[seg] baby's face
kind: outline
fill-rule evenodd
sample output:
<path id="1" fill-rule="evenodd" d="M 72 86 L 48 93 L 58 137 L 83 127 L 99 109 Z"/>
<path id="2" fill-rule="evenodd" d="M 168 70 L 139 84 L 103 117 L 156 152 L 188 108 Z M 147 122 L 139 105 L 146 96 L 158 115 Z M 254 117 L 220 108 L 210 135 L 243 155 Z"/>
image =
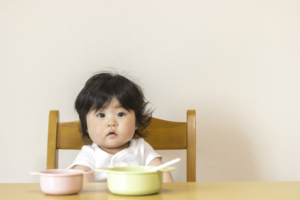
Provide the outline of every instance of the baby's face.
<path id="1" fill-rule="evenodd" d="M 93 142 L 97 144 L 100 148 L 109 153 L 114 154 L 123 149 L 129 147 L 129 141 L 133 138 L 135 130 L 137 129 L 135 115 L 134 111 L 128 111 L 122 107 L 117 99 L 113 98 L 109 106 L 102 110 L 97 112 L 95 110 L 88 113 L 86 118 L 88 130 L 89 135 Z"/>

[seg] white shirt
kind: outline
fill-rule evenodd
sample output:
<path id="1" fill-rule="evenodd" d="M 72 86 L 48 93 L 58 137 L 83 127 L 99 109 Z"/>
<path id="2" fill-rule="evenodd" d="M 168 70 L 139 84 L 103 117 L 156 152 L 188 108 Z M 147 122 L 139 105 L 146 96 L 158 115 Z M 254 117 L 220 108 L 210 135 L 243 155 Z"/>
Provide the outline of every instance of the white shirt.
<path id="1" fill-rule="evenodd" d="M 147 166 L 153 159 L 157 157 L 162 157 L 157 153 L 156 153 L 152 147 L 142 138 L 137 139 L 132 139 L 128 148 L 122 150 L 114 155 L 108 153 L 99 148 L 97 144 L 94 143 L 90 145 L 83 146 L 81 150 L 72 164 L 67 168 L 70 168 L 76 165 L 83 165 L 88 167 L 94 170 L 97 168 L 107 168 L 123 166 Z M 94 172 L 94 182 L 106 182 L 107 175 L 106 172 Z"/>

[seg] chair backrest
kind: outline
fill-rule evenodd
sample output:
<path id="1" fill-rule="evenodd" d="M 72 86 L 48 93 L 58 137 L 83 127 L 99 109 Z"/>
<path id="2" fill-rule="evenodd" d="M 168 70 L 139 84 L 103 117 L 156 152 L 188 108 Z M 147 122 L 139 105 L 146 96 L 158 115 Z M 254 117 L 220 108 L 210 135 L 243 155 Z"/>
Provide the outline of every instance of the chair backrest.
<path id="1" fill-rule="evenodd" d="M 187 182 L 196 182 L 196 117 L 195 110 L 187 110 L 187 122 L 174 122 L 153 118 L 146 130 L 151 134 L 145 139 L 155 150 L 182 149 L 187 149 Z M 66 122 L 59 122 L 59 111 L 55 110 L 51 110 L 49 116 L 48 138 L 47 157 L 47 169 L 55 169 L 58 165 L 58 149 L 81 149 L 84 144 L 82 140 L 80 130 L 79 132 L 80 125 L 80 121 Z"/>

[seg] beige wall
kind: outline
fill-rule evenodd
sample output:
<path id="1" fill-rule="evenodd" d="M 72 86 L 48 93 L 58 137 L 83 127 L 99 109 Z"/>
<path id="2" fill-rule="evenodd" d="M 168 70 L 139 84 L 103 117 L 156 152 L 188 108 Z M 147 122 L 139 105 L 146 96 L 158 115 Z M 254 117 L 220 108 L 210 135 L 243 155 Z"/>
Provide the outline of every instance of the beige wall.
<path id="1" fill-rule="evenodd" d="M 147 98 L 155 109 L 154 117 L 177 121 L 185 120 L 187 109 L 195 109 L 197 113 L 197 181 L 286 181 L 300 180 L 300 133 L 300 4 L 298 0 L 286 1 L 240 1 L 236 0 L 170 1 L 165 0 L 137 1 L 130 0 L 102 1 L 42 1 L 36 0 L 18 1 L 0 0 L 0 121 L 0 182 L 38 182 L 37 177 L 29 175 L 28 171 L 46 169 L 46 155 L 48 112 L 52 109 L 60 109 L 62 121 L 78 120 L 77 115 L 73 108 L 74 100 L 88 77 L 101 70 L 112 67 L 138 81 L 144 89 Z M 166 160 L 181 156 L 184 162 L 178 164 L 174 175 L 176 181 L 184 181 L 186 176 L 184 164 L 185 160 L 185 151 L 160 151 Z M 61 167 L 66 167 L 73 161 L 76 152 L 61 152 Z"/>

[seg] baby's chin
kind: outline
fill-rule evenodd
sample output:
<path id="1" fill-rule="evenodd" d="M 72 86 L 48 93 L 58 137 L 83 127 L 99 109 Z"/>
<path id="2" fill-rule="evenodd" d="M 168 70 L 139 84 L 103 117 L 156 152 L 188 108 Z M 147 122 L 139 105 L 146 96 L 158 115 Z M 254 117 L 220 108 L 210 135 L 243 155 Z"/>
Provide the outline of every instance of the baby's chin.
<path id="1" fill-rule="evenodd" d="M 116 142 L 112 142 L 112 143 L 104 145 L 100 145 L 98 144 L 99 147 L 105 149 L 112 149 L 110 150 L 116 149 L 114 150 L 120 149 L 124 149 L 129 147 L 130 146 L 130 142 L 122 143 Z"/>

